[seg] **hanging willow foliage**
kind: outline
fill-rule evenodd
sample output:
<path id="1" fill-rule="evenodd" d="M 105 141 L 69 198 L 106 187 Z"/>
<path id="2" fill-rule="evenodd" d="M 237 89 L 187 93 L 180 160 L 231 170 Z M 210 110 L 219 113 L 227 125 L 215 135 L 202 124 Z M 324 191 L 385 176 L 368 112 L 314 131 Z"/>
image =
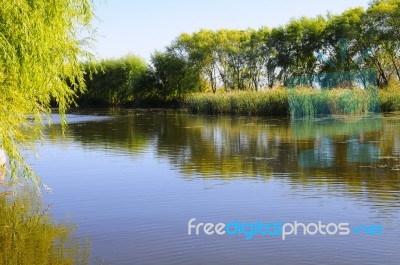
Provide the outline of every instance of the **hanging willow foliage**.
<path id="1" fill-rule="evenodd" d="M 39 180 L 26 163 L 21 152 L 25 147 L 34 147 L 29 141 L 33 131 L 35 135 L 41 136 L 45 119 L 51 113 L 50 105 L 52 101 L 56 101 L 65 126 L 65 111 L 74 102 L 75 92 L 84 89 L 83 75 L 79 62 L 85 56 L 89 55 L 83 48 L 79 39 L 83 32 L 88 32 L 93 15 L 92 11 L 93 3 L 89 0 L 0 0 L 0 149 L 4 149 L 8 155 L 11 175 L 14 180 L 22 176 L 39 184 Z"/>

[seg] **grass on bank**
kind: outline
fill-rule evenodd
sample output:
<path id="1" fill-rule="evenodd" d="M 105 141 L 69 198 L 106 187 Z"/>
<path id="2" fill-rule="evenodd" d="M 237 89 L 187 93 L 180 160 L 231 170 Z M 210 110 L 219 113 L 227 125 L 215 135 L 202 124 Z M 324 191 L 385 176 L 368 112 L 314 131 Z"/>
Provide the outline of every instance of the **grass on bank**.
<path id="1" fill-rule="evenodd" d="M 286 89 L 284 88 L 273 89 L 262 92 L 248 92 L 244 91 L 224 92 L 214 94 L 210 93 L 197 93 L 189 95 L 185 100 L 185 105 L 192 113 L 215 114 L 261 115 L 285 115 L 289 114 L 293 117 L 313 117 L 319 115 L 362 115 L 371 112 L 383 111 L 384 112 L 400 110 L 400 89 L 396 87 L 392 86 L 387 88 L 378 90 L 374 89 L 342 89 L 318 90 L 307 88 Z"/>

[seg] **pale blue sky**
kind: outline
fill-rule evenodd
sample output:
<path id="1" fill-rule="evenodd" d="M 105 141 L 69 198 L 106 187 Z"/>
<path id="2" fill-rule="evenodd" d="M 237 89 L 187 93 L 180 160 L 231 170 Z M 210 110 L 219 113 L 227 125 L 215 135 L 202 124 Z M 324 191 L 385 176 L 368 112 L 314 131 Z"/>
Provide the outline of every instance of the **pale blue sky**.
<path id="1" fill-rule="evenodd" d="M 285 24 L 293 17 L 310 16 L 315 16 L 319 14 L 325 14 L 329 11 L 336 13 L 340 13 L 350 7 L 362 6 L 367 8 L 369 0 L 334 0 L 330 1 L 316 0 L 198 0 L 144 0 L 140 1 L 116 0 L 107 0 L 107 4 L 96 2 L 95 12 L 101 21 L 96 21 L 94 25 L 98 32 L 95 54 L 100 58 L 119 57 L 129 53 L 141 56 L 145 59 L 150 59 L 150 54 L 157 50 L 161 50 L 168 45 L 182 32 L 193 32 L 203 28 L 208 29 L 219 29 L 223 28 L 234 29 L 259 28 L 263 26 L 273 27 Z"/>

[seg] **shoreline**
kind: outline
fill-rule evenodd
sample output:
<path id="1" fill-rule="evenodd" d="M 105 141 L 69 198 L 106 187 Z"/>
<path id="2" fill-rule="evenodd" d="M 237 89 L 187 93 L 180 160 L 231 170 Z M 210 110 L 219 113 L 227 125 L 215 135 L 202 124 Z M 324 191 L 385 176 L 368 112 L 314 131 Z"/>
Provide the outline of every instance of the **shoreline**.
<path id="1" fill-rule="evenodd" d="M 104 108 L 141 109 L 183 110 L 194 114 L 217 115 L 264 116 L 314 117 L 332 115 L 364 115 L 370 113 L 386 113 L 400 110 L 400 89 L 393 88 L 376 90 L 346 89 L 322 90 L 315 90 L 307 88 L 299 88 L 294 90 L 290 90 L 285 88 L 278 88 L 260 92 L 246 91 L 216 92 L 215 94 L 210 92 L 202 93 L 194 93 L 189 95 L 183 99 L 163 102 L 159 104 L 147 104 L 144 102 L 139 102 L 120 105 L 100 105 L 82 104 L 72 110 L 84 110 Z"/>

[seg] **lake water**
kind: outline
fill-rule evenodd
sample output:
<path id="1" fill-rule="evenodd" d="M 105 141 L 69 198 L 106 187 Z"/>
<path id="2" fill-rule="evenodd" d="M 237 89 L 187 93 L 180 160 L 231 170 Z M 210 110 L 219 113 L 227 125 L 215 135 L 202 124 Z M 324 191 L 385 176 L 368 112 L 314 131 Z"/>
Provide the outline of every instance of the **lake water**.
<path id="1" fill-rule="evenodd" d="M 30 161 L 33 167 L 47 185 L 53 189 L 53 193 L 43 193 L 42 205 L 50 205 L 51 215 L 58 221 L 67 220 L 77 226 L 75 236 L 90 240 L 91 264 L 322 264 L 398 264 L 400 255 L 400 114 L 390 114 L 346 120 L 339 118 L 290 121 L 286 118 L 200 116 L 182 112 L 159 110 L 106 110 L 75 113 L 68 116 L 70 124 L 63 139 L 57 122 L 45 132 L 45 142 L 37 147 L 41 158 Z M 201 230 L 199 235 L 188 235 L 188 221 L 195 217 L 194 225 L 201 223 L 295 223 L 347 223 L 351 231 L 348 235 L 328 234 L 304 235 L 300 228 L 298 235 L 287 235 L 284 241 L 280 235 L 258 233 L 247 240 L 248 231 L 241 234 L 207 235 Z M 355 230 L 362 225 L 365 229 Z"/>

